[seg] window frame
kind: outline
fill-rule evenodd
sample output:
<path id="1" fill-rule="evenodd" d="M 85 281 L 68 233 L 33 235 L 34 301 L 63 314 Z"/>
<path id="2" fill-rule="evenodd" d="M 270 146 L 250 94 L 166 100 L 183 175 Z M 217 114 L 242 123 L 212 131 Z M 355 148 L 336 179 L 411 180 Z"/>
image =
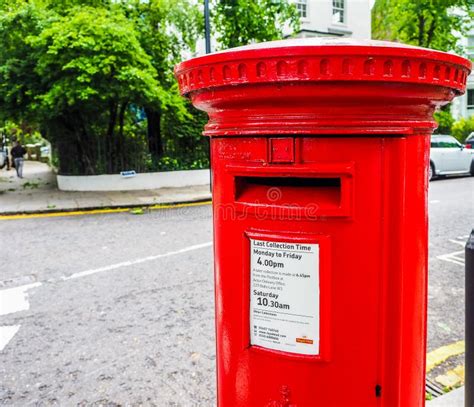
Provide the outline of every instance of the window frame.
<path id="1" fill-rule="evenodd" d="M 467 42 L 466 51 L 467 57 L 471 59 L 474 58 L 474 35 L 469 35 L 467 38 Z"/>
<path id="2" fill-rule="evenodd" d="M 472 88 L 466 90 L 466 103 L 467 109 L 474 109 L 474 88 Z"/>
<path id="3" fill-rule="evenodd" d="M 308 0 L 296 0 L 295 3 L 294 3 L 299 14 L 300 19 L 308 19 Z M 304 14 L 303 16 L 302 12 L 304 8 Z"/>
<path id="4" fill-rule="evenodd" d="M 332 24 L 341 25 L 347 25 L 346 16 L 347 2 L 344 0 L 332 0 Z M 338 12 L 339 17 L 337 21 L 335 21 L 335 16 Z"/>
<path id="5" fill-rule="evenodd" d="M 458 148 L 456 149 L 462 148 L 462 144 L 457 140 L 454 137 L 445 135 L 444 136 L 440 136 L 438 139 L 438 148 L 451 149 Z"/>

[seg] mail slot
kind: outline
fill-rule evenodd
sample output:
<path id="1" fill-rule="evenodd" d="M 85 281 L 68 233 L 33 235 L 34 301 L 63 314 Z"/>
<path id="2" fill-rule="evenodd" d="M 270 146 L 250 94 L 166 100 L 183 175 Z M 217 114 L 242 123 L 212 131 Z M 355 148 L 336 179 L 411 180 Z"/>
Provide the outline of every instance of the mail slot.
<path id="1" fill-rule="evenodd" d="M 236 202 L 250 205 L 266 207 L 270 206 L 282 208 L 296 208 L 300 207 L 308 209 L 313 208 L 315 212 L 322 208 L 339 208 L 341 203 L 341 178 L 308 178 L 286 177 L 235 177 Z"/>
<path id="2" fill-rule="evenodd" d="M 452 54 L 385 42 L 320 39 L 315 38 L 256 44 L 185 61 L 174 69 L 182 94 L 210 116 L 204 132 L 211 140 L 213 187 L 218 406 L 223 407 L 407 407 L 424 406 L 427 282 L 427 196 L 430 135 L 434 128 L 433 111 L 464 92 L 471 65 L 467 60 Z"/>

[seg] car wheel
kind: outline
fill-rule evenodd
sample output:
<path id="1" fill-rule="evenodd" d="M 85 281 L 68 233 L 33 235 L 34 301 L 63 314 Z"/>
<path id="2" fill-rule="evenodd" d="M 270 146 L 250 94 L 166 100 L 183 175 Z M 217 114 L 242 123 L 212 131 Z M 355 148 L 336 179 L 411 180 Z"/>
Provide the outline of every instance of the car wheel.
<path id="1" fill-rule="evenodd" d="M 433 163 L 430 162 L 429 169 L 428 178 L 430 182 L 435 176 L 435 172 Z M 471 167 L 472 169 L 472 166 Z"/>
<path id="2" fill-rule="evenodd" d="M 474 158 L 471 163 L 470 170 L 470 175 L 473 176 L 474 176 Z"/>

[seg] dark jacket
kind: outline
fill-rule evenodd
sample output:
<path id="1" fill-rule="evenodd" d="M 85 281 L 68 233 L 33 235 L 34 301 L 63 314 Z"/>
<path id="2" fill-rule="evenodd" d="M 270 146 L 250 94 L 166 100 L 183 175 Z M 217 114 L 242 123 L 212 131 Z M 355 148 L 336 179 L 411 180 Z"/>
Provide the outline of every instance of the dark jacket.
<path id="1" fill-rule="evenodd" d="M 24 156 L 26 153 L 26 149 L 20 145 L 17 145 L 11 149 L 11 155 L 14 159 L 17 158 L 23 158 L 23 154 Z"/>

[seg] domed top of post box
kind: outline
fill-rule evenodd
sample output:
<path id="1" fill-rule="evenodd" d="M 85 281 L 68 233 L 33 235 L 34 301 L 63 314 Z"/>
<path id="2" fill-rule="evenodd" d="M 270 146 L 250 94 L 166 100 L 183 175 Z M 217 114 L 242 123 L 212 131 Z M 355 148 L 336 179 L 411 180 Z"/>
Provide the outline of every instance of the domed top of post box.
<path id="1" fill-rule="evenodd" d="M 397 133 L 411 131 L 415 128 L 430 130 L 436 126 L 431 114 L 436 107 L 449 102 L 455 96 L 464 93 L 471 66 L 469 61 L 456 55 L 429 49 L 382 41 L 322 38 L 308 38 L 276 41 L 235 48 L 191 59 L 176 66 L 175 75 L 178 80 L 181 94 L 190 97 L 195 106 L 207 112 L 210 117 L 205 133 L 210 135 L 225 134 L 262 134 L 266 132 L 281 133 L 329 133 L 338 129 L 348 133 L 357 132 L 361 126 L 364 133 L 380 133 L 392 129 Z M 340 124 L 324 122 L 333 121 L 338 117 Z M 285 128 L 288 124 L 295 125 L 292 129 Z M 282 120 L 276 120 L 275 114 L 280 115 Z"/>

